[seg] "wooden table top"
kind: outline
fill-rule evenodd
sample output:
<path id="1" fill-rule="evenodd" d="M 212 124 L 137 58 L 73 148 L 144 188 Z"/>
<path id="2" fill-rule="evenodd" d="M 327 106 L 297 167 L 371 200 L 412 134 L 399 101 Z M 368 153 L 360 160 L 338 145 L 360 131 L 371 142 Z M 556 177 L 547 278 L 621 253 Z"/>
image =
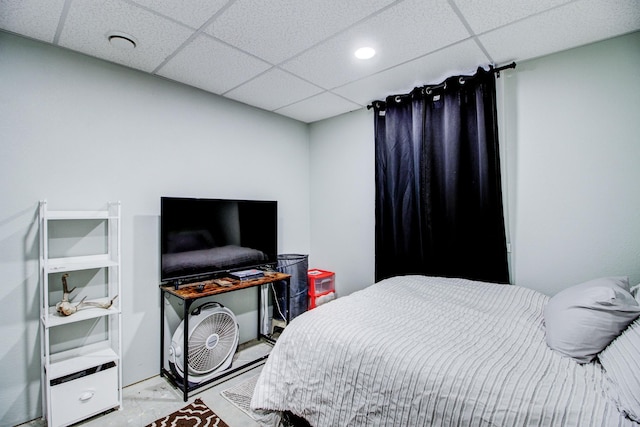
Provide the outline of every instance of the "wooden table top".
<path id="1" fill-rule="evenodd" d="M 194 299 L 224 293 L 241 289 L 253 287 L 277 281 L 290 279 L 291 275 L 278 272 L 269 273 L 260 278 L 242 281 L 227 277 L 202 281 L 189 283 L 181 286 L 176 290 L 173 285 L 162 285 L 161 289 L 183 300 Z"/>

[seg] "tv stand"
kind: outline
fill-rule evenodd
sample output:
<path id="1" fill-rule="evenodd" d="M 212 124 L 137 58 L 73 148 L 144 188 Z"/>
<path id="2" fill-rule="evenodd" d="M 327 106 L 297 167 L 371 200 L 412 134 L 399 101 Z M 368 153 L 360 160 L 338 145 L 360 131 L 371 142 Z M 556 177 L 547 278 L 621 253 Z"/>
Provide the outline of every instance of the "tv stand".
<path id="1" fill-rule="evenodd" d="M 188 372 L 188 334 L 184 333 L 183 352 L 183 365 L 185 369 L 181 379 L 169 369 L 165 369 L 165 328 L 164 324 L 165 316 L 164 309 L 165 305 L 164 298 L 168 294 L 183 300 L 183 326 L 185 330 L 189 331 L 189 314 L 192 304 L 201 298 L 253 287 L 261 286 L 280 281 L 285 281 L 285 299 L 289 300 L 290 283 L 291 275 L 277 272 L 267 272 L 264 277 L 242 281 L 227 277 L 222 279 L 232 284 L 223 286 L 218 284 L 220 278 L 182 284 L 175 283 L 166 285 L 160 285 L 161 296 L 160 307 L 161 311 L 160 320 L 160 376 L 166 377 L 168 381 L 176 387 L 182 390 L 184 402 L 188 400 L 189 392 L 206 386 L 210 386 L 223 381 L 233 375 L 241 373 L 245 369 L 257 365 L 268 357 L 268 354 L 242 364 L 238 366 L 233 366 L 219 373 L 212 378 L 197 384 L 190 383 Z M 276 343 L 271 335 L 264 335 L 261 331 L 262 305 L 262 292 L 258 292 L 258 307 L 257 338 L 272 345 Z M 288 323 L 289 317 L 289 310 L 284 314 Z"/>

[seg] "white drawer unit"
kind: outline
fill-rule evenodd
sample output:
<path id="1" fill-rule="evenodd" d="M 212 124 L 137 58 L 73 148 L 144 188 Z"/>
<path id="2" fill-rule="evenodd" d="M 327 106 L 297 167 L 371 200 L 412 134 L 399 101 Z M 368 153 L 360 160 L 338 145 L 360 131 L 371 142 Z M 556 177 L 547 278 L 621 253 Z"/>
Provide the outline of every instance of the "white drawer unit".
<path id="1" fill-rule="evenodd" d="M 50 380 L 50 395 L 51 417 L 49 421 L 49 426 L 65 426 L 82 420 L 108 410 L 119 406 L 119 391 L 118 370 L 115 362 L 110 362 L 99 366 L 88 369 L 56 379 Z"/>
<path id="2" fill-rule="evenodd" d="M 104 209 L 89 211 L 68 210 L 64 211 L 50 210 L 46 201 L 41 201 L 39 212 L 40 258 L 40 335 L 41 342 L 43 418 L 47 418 L 48 426 L 67 426 L 112 409 L 120 409 L 122 404 L 121 309 L 121 269 L 120 262 L 121 218 L 119 202 L 108 203 Z"/>

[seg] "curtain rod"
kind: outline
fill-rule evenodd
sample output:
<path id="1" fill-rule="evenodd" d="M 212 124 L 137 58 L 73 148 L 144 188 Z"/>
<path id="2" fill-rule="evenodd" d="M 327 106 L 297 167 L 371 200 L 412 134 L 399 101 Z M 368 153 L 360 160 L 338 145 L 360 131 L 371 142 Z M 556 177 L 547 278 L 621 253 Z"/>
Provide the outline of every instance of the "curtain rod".
<path id="1" fill-rule="evenodd" d="M 497 78 L 500 78 L 500 72 L 507 69 L 515 69 L 517 63 L 513 62 L 509 64 L 494 68 L 491 64 L 489 71 L 495 73 Z M 441 88 L 446 87 L 446 83 L 445 82 L 435 85 L 427 85 L 420 88 L 416 87 L 414 89 L 424 89 L 427 94 L 432 90 Z M 372 104 L 367 105 L 367 110 L 373 108 L 373 103 L 378 102 L 385 102 L 383 101 L 373 101 Z M 397 95 L 397 97 L 408 96 L 406 95 Z M 463 79 L 462 75 L 459 79 Z M 461 84 L 465 81 L 461 80 Z"/>

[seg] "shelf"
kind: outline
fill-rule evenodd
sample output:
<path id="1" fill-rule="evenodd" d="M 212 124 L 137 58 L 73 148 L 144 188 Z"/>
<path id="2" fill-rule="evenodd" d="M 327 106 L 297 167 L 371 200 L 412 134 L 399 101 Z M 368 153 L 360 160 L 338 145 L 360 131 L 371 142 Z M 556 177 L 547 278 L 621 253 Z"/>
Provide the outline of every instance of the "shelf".
<path id="1" fill-rule="evenodd" d="M 101 210 L 99 211 L 47 211 L 47 220 L 81 220 L 85 219 L 89 220 L 94 219 L 108 219 L 110 218 L 117 219 L 117 217 L 110 217 L 108 211 Z"/>
<path id="2" fill-rule="evenodd" d="M 290 279 L 291 275 L 277 272 L 263 277 L 243 281 L 230 278 L 223 278 L 227 281 L 233 283 L 229 286 L 222 286 L 217 284 L 215 279 L 190 283 L 182 286 L 176 290 L 173 285 L 161 285 L 161 289 L 181 299 L 186 300 L 195 299 L 252 287 L 284 280 Z"/>
<path id="3" fill-rule="evenodd" d="M 52 354 L 47 376 L 49 380 L 59 378 L 63 376 L 71 374 L 112 361 L 119 361 L 119 357 L 115 351 L 111 348 L 106 346 L 107 342 L 89 345 L 58 353 Z"/>
<path id="4" fill-rule="evenodd" d="M 39 223 L 40 335 L 42 368 L 41 373 L 43 417 L 47 419 L 48 425 L 59 426 L 77 422 L 114 407 L 121 407 L 122 397 L 122 326 L 121 293 L 121 207 L 120 202 L 108 202 L 107 207 L 99 210 L 84 210 L 50 211 L 45 199 L 39 203 Z M 75 279 L 77 287 L 94 286 L 93 290 L 85 291 L 93 297 L 84 303 L 109 303 L 114 297 L 119 296 L 108 309 L 87 305 L 69 316 L 59 315 L 55 306 L 58 301 L 50 298 L 62 299 L 66 278 L 64 272 L 82 272 Z M 83 297 L 76 295 L 70 303 L 74 307 L 81 303 Z M 63 293 L 59 292 L 59 275 L 63 278 Z M 91 396 L 87 399 L 81 399 L 90 391 Z"/>
<path id="5" fill-rule="evenodd" d="M 46 273 L 52 273 L 83 270 L 101 268 L 116 266 L 119 264 L 111 259 L 108 254 L 101 254 L 99 255 L 94 255 L 73 257 L 53 258 L 48 259 Z"/>
<path id="6" fill-rule="evenodd" d="M 113 306 L 107 309 L 95 307 L 84 308 L 69 316 L 65 316 L 58 314 L 55 306 L 49 307 L 48 312 L 48 317 L 42 320 L 45 327 L 48 328 L 82 321 L 111 315 L 120 313 L 119 306 L 116 301 Z M 104 298 L 92 299 L 91 302 L 98 302 L 102 303 L 107 302 L 111 299 L 105 296 Z M 77 304 L 79 300 L 76 302 L 72 302 L 72 304 Z"/>

